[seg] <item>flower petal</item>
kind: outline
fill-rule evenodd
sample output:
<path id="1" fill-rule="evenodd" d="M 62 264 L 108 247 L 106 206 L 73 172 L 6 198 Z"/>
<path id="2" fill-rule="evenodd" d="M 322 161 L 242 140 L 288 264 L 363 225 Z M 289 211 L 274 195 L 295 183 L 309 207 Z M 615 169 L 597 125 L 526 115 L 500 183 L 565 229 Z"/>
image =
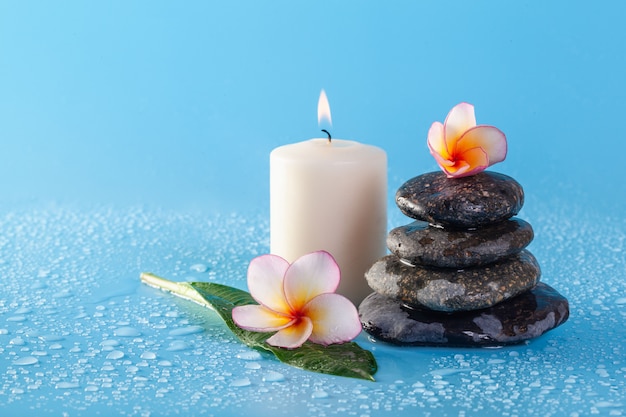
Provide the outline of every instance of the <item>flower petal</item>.
<path id="1" fill-rule="evenodd" d="M 309 302 L 312 298 L 324 293 L 333 293 L 338 287 L 340 280 L 340 269 L 332 255 L 325 251 L 319 251 L 307 254 L 294 261 L 285 273 L 284 284 L 284 292 L 288 303 L 294 311 L 300 311 L 305 304 Z"/>
<path id="2" fill-rule="evenodd" d="M 434 157 L 437 163 L 440 167 L 442 169 L 445 171 L 447 168 L 445 167 L 454 167 L 455 165 L 455 161 L 444 159 L 438 154 L 432 154 Z"/>
<path id="3" fill-rule="evenodd" d="M 451 155 L 455 155 L 456 142 L 466 131 L 476 126 L 476 122 L 474 110 L 474 106 L 468 103 L 462 102 L 453 107 L 448 114 L 444 123 L 444 135 L 448 151 Z"/>
<path id="4" fill-rule="evenodd" d="M 313 325 L 310 319 L 306 317 L 303 317 L 292 325 L 281 330 L 266 340 L 267 343 L 273 346 L 288 348 L 296 348 L 301 346 L 309 337 L 313 329 Z"/>
<path id="5" fill-rule="evenodd" d="M 488 160 L 488 167 L 505 159 L 507 152 L 507 143 L 505 134 L 497 128 L 492 126 L 480 125 L 470 129 L 464 133 L 457 143 L 457 153 L 463 153 L 472 148 L 480 147 L 486 153 Z"/>
<path id="6" fill-rule="evenodd" d="M 428 136 L 427 141 L 430 152 L 436 159 L 449 160 L 450 158 L 450 154 L 448 151 L 444 135 L 444 127 L 442 123 L 438 122 L 434 122 L 428 132 Z"/>
<path id="7" fill-rule="evenodd" d="M 268 332 L 282 329 L 292 324 L 296 320 L 291 317 L 280 314 L 277 313 L 260 305 L 246 305 L 244 306 L 238 306 L 232 309 L 232 318 L 236 325 L 244 329 L 257 332 Z"/>
<path id="8" fill-rule="evenodd" d="M 440 165 L 440 166 L 445 173 L 448 178 L 455 178 L 462 177 L 465 172 L 469 169 L 469 164 L 464 161 L 460 160 L 450 166 Z"/>
<path id="9" fill-rule="evenodd" d="M 466 150 L 458 156 L 459 160 L 454 168 L 446 172 L 449 179 L 450 178 L 458 178 L 473 175 L 485 170 L 488 166 L 488 158 L 486 152 L 479 147 Z"/>
<path id="10" fill-rule="evenodd" d="M 289 262 L 278 256 L 269 254 L 257 257 L 251 261 L 248 268 L 247 283 L 252 297 L 259 303 L 277 312 L 284 313 L 288 313 L 290 310 L 284 296 L 283 287 L 283 280 L 286 272 L 289 267 Z"/>
<path id="11" fill-rule="evenodd" d="M 310 318 L 313 323 L 313 330 L 309 339 L 311 342 L 326 345 L 346 342 L 352 340 L 360 333 L 362 328 L 356 307 L 346 298 L 338 294 L 326 293 L 328 294 L 322 294 L 312 299 L 303 309 L 303 314 Z"/>

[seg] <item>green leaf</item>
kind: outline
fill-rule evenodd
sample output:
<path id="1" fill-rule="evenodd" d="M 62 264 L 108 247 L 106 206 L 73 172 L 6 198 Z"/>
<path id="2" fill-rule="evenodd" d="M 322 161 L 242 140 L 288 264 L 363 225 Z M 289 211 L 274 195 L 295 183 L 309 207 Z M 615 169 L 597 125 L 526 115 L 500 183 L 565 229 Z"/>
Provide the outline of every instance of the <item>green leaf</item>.
<path id="1" fill-rule="evenodd" d="M 234 334 L 245 344 L 253 348 L 271 352 L 282 362 L 301 369 L 332 375 L 364 379 L 374 381 L 373 375 L 377 372 L 377 364 L 371 352 L 363 349 L 357 344 L 353 342 L 324 346 L 307 342 L 297 349 L 286 349 L 272 346 L 264 342 L 273 334 L 247 331 L 238 327 L 233 321 L 231 312 L 234 307 L 249 304 L 256 304 L 255 300 L 247 292 L 231 287 L 215 283 L 201 282 L 181 283 L 170 281 L 149 273 L 141 273 L 141 280 L 151 286 L 169 291 L 180 297 L 188 299 L 215 310 Z"/>

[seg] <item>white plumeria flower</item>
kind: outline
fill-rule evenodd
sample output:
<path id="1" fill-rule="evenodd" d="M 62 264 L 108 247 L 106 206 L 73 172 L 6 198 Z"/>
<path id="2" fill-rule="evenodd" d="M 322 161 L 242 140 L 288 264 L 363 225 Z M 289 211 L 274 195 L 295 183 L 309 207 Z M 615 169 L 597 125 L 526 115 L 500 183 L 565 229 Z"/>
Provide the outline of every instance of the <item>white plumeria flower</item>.
<path id="1" fill-rule="evenodd" d="M 307 340 L 324 345 L 347 342 L 355 338 L 362 329 L 356 308 L 347 298 L 335 293 L 340 281 L 340 270 L 332 255 L 322 250 L 302 256 L 291 264 L 281 257 L 274 255 L 263 255 L 252 260 L 249 266 L 247 280 L 251 296 L 260 304 L 235 307 L 232 311 L 232 318 L 239 327 L 247 330 L 259 332 L 278 332 L 266 340 L 269 345 L 286 348 L 298 348 Z"/>
<path id="2" fill-rule="evenodd" d="M 452 108 L 443 124 L 439 122 L 434 122 L 429 130 L 427 142 L 431 153 L 448 178 L 458 178 L 473 175 L 483 171 L 488 167 L 505 159 L 507 152 L 507 144 L 505 134 L 494 126 L 476 125 L 474 106 L 468 103 L 460 103 Z"/>

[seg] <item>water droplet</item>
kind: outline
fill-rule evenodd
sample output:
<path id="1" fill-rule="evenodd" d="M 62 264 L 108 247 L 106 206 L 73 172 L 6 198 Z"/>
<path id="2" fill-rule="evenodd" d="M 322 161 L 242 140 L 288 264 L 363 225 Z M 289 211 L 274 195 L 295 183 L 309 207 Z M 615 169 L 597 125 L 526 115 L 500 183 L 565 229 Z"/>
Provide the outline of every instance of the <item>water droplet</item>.
<path id="1" fill-rule="evenodd" d="M 0 335 L 5 335 L 9 333 L 8 329 L 0 329 Z"/>
<path id="2" fill-rule="evenodd" d="M 251 384 L 251 382 L 249 378 L 245 377 L 243 378 L 241 378 L 233 380 L 230 385 L 232 387 L 243 387 L 250 386 Z"/>
<path id="3" fill-rule="evenodd" d="M 58 350 L 63 348 L 63 346 L 62 345 L 58 343 L 53 343 L 55 344 L 52 344 L 48 347 L 52 350 Z"/>
<path id="4" fill-rule="evenodd" d="M 116 360 L 123 358 L 125 355 L 122 351 L 116 350 L 112 350 L 106 357 L 107 359 Z"/>
<path id="5" fill-rule="evenodd" d="M 99 387 L 95 385 L 89 385 L 85 388 L 85 392 L 95 392 L 99 390 Z"/>
<path id="6" fill-rule="evenodd" d="M 167 360 L 162 360 L 158 362 L 158 365 L 164 367 L 169 367 L 173 366 L 172 362 L 171 362 Z"/>
<path id="7" fill-rule="evenodd" d="M 206 265 L 198 263 L 191 266 L 190 269 L 192 271 L 202 273 L 207 271 L 208 269 L 208 267 Z"/>
<path id="8" fill-rule="evenodd" d="M 26 344 L 25 342 L 22 338 L 18 336 L 10 340 L 9 344 L 17 346 L 22 346 Z"/>
<path id="9" fill-rule="evenodd" d="M 257 362 L 247 362 L 245 368 L 248 369 L 260 369 L 261 367 L 261 365 Z"/>
<path id="10" fill-rule="evenodd" d="M 45 351 L 33 351 L 32 354 L 34 356 L 46 356 L 49 354 Z"/>
<path id="11" fill-rule="evenodd" d="M 262 380 L 265 382 L 280 382 L 285 380 L 285 378 L 283 374 L 278 372 L 273 371 L 269 371 L 263 376 Z"/>
<path id="12" fill-rule="evenodd" d="M 24 366 L 33 365 L 39 362 L 37 358 L 32 356 L 25 356 L 14 361 L 13 364 L 15 365 Z"/>
<path id="13" fill-rule="evenodd" d="M 329 395 L 326 391 L 322 390 L 316 390 L 311 394 L 311 398 L 316 399 L 324 399 L 329 397 Z"/>
<path id="14" fill-rule="evenodd" d="M 42 289 L 47 288 L 47 286 L 44 282 L 38 281 L 37 281 L 33 283 L 30 288 L 34 290 Z"/>
<path id="15" fill-rule="evenodd" d="M 471 368 L 465 368 L 461 369 L 453 368 L 442 368 L 444 369 L 439 369 L 431 371 L 430 374 L 434 376 L 443 376 L 450 375 L 458 373 L 468 372 L 471 371 Z"/>
<path id="16" fill-rule="evenodd" d="M 618 402 L 604 401 L 599 401 L 595 403 L 595 406 L 601 408 L 619 407 L 623 407 L 623 403 Z"/>
<path id="17" fill-rule="evenodd" d="M 249 351 L 241 352 L 235 356 L 239 359 L 245 360 L 252 361 L 260 360 L 262 358 L 260 353 L 256 351 L 252 350 Z"/>
<path id="18" fill-rule="evenodd" d="M 76 382 L 60 382 L 55 385 L 56 390 L 57 389 L 75 389 L 80 387 L 80 385 Z"/>
<path id="19" fill-rule="evenodd" d="M 140 336 L 141 334 L 142 333 L 133 327 L 125 326 L 124 327 L 120 327 L 113 331 L 115 336 L 124 337 L 133 337 Z"/>
<path id="20" fill-rule="evenodd" d="M 26 316 L 18 315 L 16 316 L 12 316 L 7 318 L 6 321 L 13 322 L 22 322 L 27 320 Z"/>
<path id="21" fill-rule="evenodd" d="M 171 336 L 184 336 L 203 332 L 204 330 L 201 326 L 193 325 L 189 326 L 188 326 L 175 329 L 170 331 L 169 334 Z"/>
<path id="22" fill-rule="evenodd" d="M 143 352 L 140 357 L 142 359 L 151 360 L 156 359 L 157 355 L 153 352 L 145 351 L 147 352 Z"/>
<path id="23" fill-rule="evenodd" d="M 181 351 L 190 349 L 190 346 L 185 342 L 181 340 L 175 340 L 170 343 L 166 350 L 169 351 Z"/>
<path id="24" fill-rule="evenodd" d="M 71 297 L 72 295 L 71 291 L 67 290 L 62 290 L 52 295 L 52 298 L 59 299 Z"/>
<path id="25" fill-rule="evenodd" d="M 50 335 L 45 335 L 38 337 L 42 340 L 48 342 L 55 342 L 64 340 L 64 337 L 58 335 L 48 334 Z"/>

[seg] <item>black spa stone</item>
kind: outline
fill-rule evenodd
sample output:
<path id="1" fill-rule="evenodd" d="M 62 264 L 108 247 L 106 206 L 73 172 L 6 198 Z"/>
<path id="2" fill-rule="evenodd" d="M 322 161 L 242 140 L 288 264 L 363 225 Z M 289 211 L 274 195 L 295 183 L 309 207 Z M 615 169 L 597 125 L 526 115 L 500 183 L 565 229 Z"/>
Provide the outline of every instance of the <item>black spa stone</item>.
<path id="1" fill-rule="evenodd" d="M 505 220 L 517 214 L 523 205 L 524 195 L 522 186 L 511 177 L 498 173 L 485 171 L 473 176 L 449 179 L 443 172 L 433 172 L 424 174 L 409 180 L 400 187 L 396 194 L 396 204 L 404 214 L 414 219 L 426 221 L 433 224 L 451 227 L 466 228 L 478 227 Z"/>
<path id="2" fill-rule="evenodd" d="M 526 249 L 504 260 L 482 266 L 463 269 L 439 268 L 420 266 L 409 266 L 393 255 L 385 256 L 375 263 L 365 274 L 366 280 L 371 288 L 382 295 L 398 300 L 409 305 L 420 306 L 433 310 L 448 312 L 475 310 L 489 307 L 520 294 L 535 286 L 540 277 L 540 268 L 534 256 Z"/>
<path id="3" fill-rule="evenodd" d="M 509 256 L 519 252 L 531 242 L 534 236 L 532 226 L 523 220 L 514 218 L 493 225 L 473 230 L 445 229 L 431 226 L 426 222 L 418 220 L 410 224 L 393 229 L 387 236 L 387 245 L 390 251 L 398 257 L 414 265 L 427 265 L 439 267 L 462 268 L 487 264 Z"/>
<path id="4" fill-rule="evenodd" d="M 569 318 L 569 302 L 553 288 L 543 283 L 539 283 L 531 290 L 490 308 L 468 312 L 448 314 L 410 308 L 395 300 L 376 293 L 370 295 L 360 304 L 359 313 L 364 330 L 379 340 L 398 345 L 433 346 L 497 346 L 519 343 L 537 337 L 562 324 Z"/>

